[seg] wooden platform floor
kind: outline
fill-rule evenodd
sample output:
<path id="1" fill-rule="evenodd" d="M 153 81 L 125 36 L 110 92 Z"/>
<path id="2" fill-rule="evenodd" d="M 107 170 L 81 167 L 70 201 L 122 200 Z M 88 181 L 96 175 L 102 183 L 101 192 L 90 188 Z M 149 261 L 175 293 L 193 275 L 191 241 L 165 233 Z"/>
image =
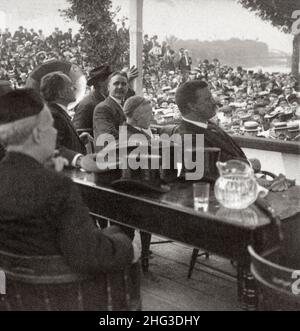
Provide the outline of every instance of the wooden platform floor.
<path id="1" fill-rule="evenodd" d="M 237 301 L 236 271 L 229 261 L 212 254 L 208 261 L 203 257 L 197 258 L 200 263 L 196 263 L 191 279 L 187 279 L 189 264 L 193 248 L 174 242 L 166 244 L 151 245 L 153 256 L 150 260 L 150 273 L 146 276 L 142 275 L 142 288 L 143 310 L 146 311 L 236 311 L 241 310 Z M 227 272 L 229 276 L 214 270 L 210 269 L 211 266 Z M 137 233 L 135 241 L 139 246 L 140 239 Z M 151 241 L 164 240 L 161 238 L 153 237 Z"/>

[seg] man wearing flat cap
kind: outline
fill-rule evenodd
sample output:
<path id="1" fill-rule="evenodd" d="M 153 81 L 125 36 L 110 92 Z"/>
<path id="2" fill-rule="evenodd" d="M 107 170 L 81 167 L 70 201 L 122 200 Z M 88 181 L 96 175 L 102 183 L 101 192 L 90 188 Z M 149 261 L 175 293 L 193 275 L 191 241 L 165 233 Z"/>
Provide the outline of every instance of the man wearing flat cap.
<path id="1" fill-rule="evenodd" d="M 95 226 L 89 215 L 88 209 L 84 204 L 77 188 L 70 179 L 50 169 L 46 169 L 43 165 L 52 157 L 55 149 L 57 132 L 53 125 L 53 118 L 48 107 L 33 89 L 24 89 L 10 92 L 0 98 L 0 141 L 7 145 L 7 154 L 0 164 L 0 250 L 8 253 L 29 256 L 45 256 L 62 255 L 69 266 L 76 272 L 94 274 L 100 271 L 120 270 L 131 264 L 134 254 L 132 242 L 116 227 L 111 227 L 101 231 Z"/>
<path id="2" fill-rule="evenodd" d="M 75 109 L 75 114 L 73 120 L 74 127 L 78 130 L 85 130 L 92 131 L 93 127 L 93 113 L 95 108 L 100 102 L 104 101 L 107 95 L 107 90 L 108 78 L 112 72 L 110 65 L 102 65 L 90 71 L 89 76 L 87 83 L 88 86 L 93 87 L 93 90 L 79 103 Z"/>

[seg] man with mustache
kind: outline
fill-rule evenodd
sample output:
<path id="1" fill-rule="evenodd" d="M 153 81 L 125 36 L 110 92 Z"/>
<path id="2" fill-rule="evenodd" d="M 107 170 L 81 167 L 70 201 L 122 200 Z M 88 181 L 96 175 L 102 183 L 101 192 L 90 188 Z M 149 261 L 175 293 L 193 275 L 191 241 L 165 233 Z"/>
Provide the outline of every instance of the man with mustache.
<path id="1" fill-rule="evenodd" d="M 93 122 L 95 143 L 101 134 L 108 134 L 112 135 L 117 140 L 119 136 L 119 128 L 126 120 L 123 110 L 123 104 L 129 87 L 127 74 L 123 72 L 115 72 L 109 77 L 108 89 L 109 95 L 104 101 L 97 105 L 94 111 Z"/>
<path id="2" fill-rule="evenodd" d="M 189 134 L 193 134 L 193 138 L 198 134 L 204 135 L 204 141 L 205 147 L 216 147 L 221 149 L 220 161 L 225 162 L 231 159 L 241 159 L 247 161 L 247 158 L 241 149 L 229 135 L 216 125 L 210 121 L 216 114 L 217 105 L 208 88 L 208 84 L 202 81 L 194 80 L 195 81 L 190 81 L 180 86 L 176 93 L 176 102 L 182 115 L 182 120 L 181 124 L 177 126 L 174 132 L 182 135 Z"/>

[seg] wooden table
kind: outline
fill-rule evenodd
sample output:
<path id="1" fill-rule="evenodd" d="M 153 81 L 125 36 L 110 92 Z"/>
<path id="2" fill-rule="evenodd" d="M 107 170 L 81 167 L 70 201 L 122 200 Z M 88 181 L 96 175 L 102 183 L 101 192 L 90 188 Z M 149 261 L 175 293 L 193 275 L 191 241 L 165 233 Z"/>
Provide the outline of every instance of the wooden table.
<path id="1" fill-rule="evenodd" d="M 238 211 L 230 210 L 220 206 L 211 190 L 209 211 L 205 213 L 193 210 L 192 186 L 190 182 L 180 182 L 171 184 L 171 191 L 163 194 L 148 192 L 121 191 L 104 184 L 98 179 L 106 174 L 96 175 L 75 170 L 65 172 L 80 188 L 84 201 L 95 216 L 103 217 L 125 225 L 187 244 L 193 247 L 203 249 L 238 262 L 238 294 L 245 309 L 256 307 L 256 298 L 254 294 L 253 278 L 249 272 L 250 260 L 247 249 L 248 244 L 253 245 L 258 251 L 276 243 L 276 230 L 265 213 L 255 205 L 251 206 L 244 210 Z M 269 193 L 267 198 L 282 220 L 290 220 L 296 217 L 300 211 L 300 186 L 296 186 L 284 193 Z"/>

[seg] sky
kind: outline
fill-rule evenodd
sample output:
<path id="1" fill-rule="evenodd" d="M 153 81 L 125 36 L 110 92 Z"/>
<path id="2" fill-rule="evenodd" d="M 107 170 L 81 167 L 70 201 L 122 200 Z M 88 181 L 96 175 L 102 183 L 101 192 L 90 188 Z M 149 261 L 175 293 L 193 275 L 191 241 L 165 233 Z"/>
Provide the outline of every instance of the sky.
<path id="1" fill-rule="evenodd" d="M 215 40 L 220 39 L 225 40 L 234 37 L 242 39 L 251 39 L 266 42 L 271 50 L 280 50 L 288 53 L 292 53 L 292 36 L 281 32 L 270 24 L 265 22 L 244 8 L 234 0 L 144 0 L 144 32 L 153 35 L 157 34 L 162 41 L 167 35 L 174 35 L 181 39 Z M 113 0 L 114 6 L 121 6 L 120 16 L 129 16 L 129 0 Z"/>

